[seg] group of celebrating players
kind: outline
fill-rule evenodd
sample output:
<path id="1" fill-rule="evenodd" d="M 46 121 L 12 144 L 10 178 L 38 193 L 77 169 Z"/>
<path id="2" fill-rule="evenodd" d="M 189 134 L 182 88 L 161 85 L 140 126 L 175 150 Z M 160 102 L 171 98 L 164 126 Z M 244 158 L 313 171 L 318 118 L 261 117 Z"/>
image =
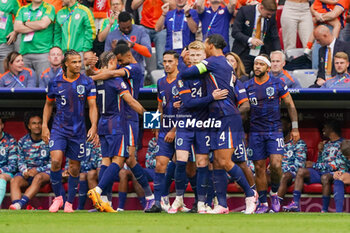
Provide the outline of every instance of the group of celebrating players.
<path id="1" fill-rule="evenodd" d="M 165 208 L 169 214 L 186 210 L 183 198 L 187 182 L 186 170 L 194 164 L 196 171 L 197 213 L 225 214 L 229 212 L 226 200 L 228 177 L 237 182 L 244 191 L 246 198 L 245 214 L 268 212 L 267 197 L 266 158 L 269 158 L 270 165 L 272 210 L 279 210 L 280 206 L 277 192 L 282 174 L 281 166 L 284 149 L 284 139 L 281 127 L 280 114 L 280 100 L 285 102 L 292 123 L 291 138 L 296 143 L 299 139 L 297 112 L 291 96 L 285 83 L 279 79 L 270 78 L 268 72 L 271 65 L 268 57 L 264 55 L 257 56 L 254 61 L 254 77 L 243 84 L 236 78 L 233 68 L 222 53 L 227 44 L 223 37 L 217 34 L 212 34 L 204 42 L 194 41 L 188 47 L 190 61 L 186 61 L 174 51 L 166 51 L 163 56 L 163 62 L 166 75 L 157 82 L 158 110 L 163 121 L 177 122 L 175 127 L 164 124 L 156 132 L 158 152 L 157 152 L 153 194 L 144 171 L 135 158 L 137 138 L 139 134 L 139 116 L 146 111 L 137 100 L 139 90 L 143 76 L 140 66 L 133 57 L 127 44 L 120 40 L 113 52 L 105 52 L 100 56 L 101 69 L 97 71 L 86 71 L 86 75 L 80 73 L 81 59 L 80 54 L 72 50 L 66 52 L 62 64 L 62 71 L 50 81 L 43 116 L 43 140 L 49 144 L 51 156 L 51 169 L 50 176 L 53 190 L 56 197 L 50 207 L 50 212 L 56 212 L 64 205 L 64 212 L 74 212 L 72 205 L 79 180 L 80 164 L 85 155 L 85 140 L 101 144 L 102 160 L 98 185 L 87 193 L 98 211 L 115 212 L 111 205 L 111 195 L 113 183 L 120 170 L 126 163 L 144 190 L 147 202 L 145 212 L 150 213 L 160 212 Z M 165 176 L 168 165 L 171 160 L 175 161 L 175 177 L 176 197 L 171 206 L 161 197 L 166 185 Z M 64 155 L 69 158 L 68 198 L 65 204 L 61 195 L 62 181 L 61 163 Z M 250 110 L 249 149 L 246 149 L 242 119 Z M 212 181 L 218 202 L 212 207 L 205 204 L 211 190 L 207 188 Z M 84 109 L 87 101 L 89 108 L 89 115 L 91 126 L 86 136 Z M 55 103 L 57 109 L 51 132 L 47 127 Z M 247 154 L 254 163 L 256 180 L 247 165 Z M 216 124 L 202 124 L 209 119 Z"/>

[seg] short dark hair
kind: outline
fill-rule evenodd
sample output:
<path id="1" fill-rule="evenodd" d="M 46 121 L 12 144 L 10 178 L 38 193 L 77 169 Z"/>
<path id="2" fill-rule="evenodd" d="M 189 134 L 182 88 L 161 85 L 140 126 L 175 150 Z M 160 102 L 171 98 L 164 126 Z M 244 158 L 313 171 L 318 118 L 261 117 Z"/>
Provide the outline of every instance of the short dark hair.
<path id="1" fill-rule="evenodd" d="M 113 52 L 115 55 L 119 55 L 119 54 L 123 55 L 129 52 L 130 50 L 129 46 L 126 44 L 120 43 L 122 44 L 117 45 Z"/>
<path id="2" fill-rule="evenodd" d="M 24 120 L 25 128 L 26 128 L 29 133 L 30 131 L 28 127 L 30 119 L 34 117 L 40 117 L 42 120 L 42 112 L 38 111 L 33 111 L 29 112 L 26 112 L 24 115 Z"/>
<path id="3" fill-rule="evenodd" d="M 332 119 L 327 121 L 323 124 L 326 126 L 330 127 L 334 133 L 335 133 L 339 136 L 341 136 L 341 130 L 342 132 L 341 123 L 337 120 Z"/>
<path id="4" fill-rule="evenodd" d="M 224 38 L 219 34 L 213 34 L 209 36 L 208 35 L 207 41 L 209 44 L 213 44 L 215 48 L 220 49 L 224 50 L 223 49 L 227 46 L 227 44 Z"/>
<path id="5" fill-rule="evenodd" d="M 132 20 L 132 18 L 130 14 L 131 13 L 129 13 L 125 11 L 124 11 L 120 13 L 118 17 L 118 21 L 119 23 L 122 22 L 126 22 L 130 20 Z"/>
<path id="6" fill-rule="evenodd" d="M 277 5 L 275 0 L 262 0 L 262 2 L 261 3 L 265 10 L 272 11 L 276 11 L 277 9 Z"/>
<path id="7" fill-rule="evenodd" d="M 168 54 L 171 55 L 173 55 L 175 59 L 179 59 L 179 54 L 174 50 L 168 50 L 163 53 L 163 57 Z"/>
<path id="8" fill-rule="evenodd" d="M 64 57 L 61 64 L 62 68 L 64 74 L 66 75 L 67 71 L 67 67 L 66 67 L 65 63 L 68 59 L 69 56 L 80 56 L 80 54 L 76 51 L 72 49 L 73 50 L 68 50 L 64 55 Z"/>

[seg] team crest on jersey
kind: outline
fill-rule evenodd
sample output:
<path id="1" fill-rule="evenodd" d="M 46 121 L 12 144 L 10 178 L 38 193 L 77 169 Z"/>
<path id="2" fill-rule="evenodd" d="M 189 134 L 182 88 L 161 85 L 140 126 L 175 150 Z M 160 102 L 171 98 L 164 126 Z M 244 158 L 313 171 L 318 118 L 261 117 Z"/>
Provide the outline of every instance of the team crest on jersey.
<path id="1" fill-rule="evenodd" d="M 178 85 L 181 89 L 184 85 L 182 80 L 178 80 Z"/>
<path id="2" fill-rule="evenodd" d="M 268 87 L 267 89 L 266 87 L 266 92 L 267 96 L 271 97 L 272 96 L 274 95 L 275 91 L 273 87 Z"/>
<path id="3" fill-rule="evenodd" d="M 178 138 L 177 141 L 177 146 L 181 146 L 183 143 L 183 139 L 182 138 Z"/>
<path id="4" fill-rule="evenodd" d="M 248 157 L 252 157 L 253 155 L 253 150 L 249 148 L 247 148 L 246 152 Z"/>
<path id="5" fill-rule="evenodd" d="M 175 96 L 179 94 L 179 92 L 177 88 L 175 87 L 177 86 L 173 86 L 172 89 L 172 94 Z"/>
<path id="6" fill-rule="evenodd" d="M 220 15 L 224 14 L 224 9 L 220 9 L 222 10 L 219 10 L 218 14 Z"/>
<path id="7" fill-rule="evenodd" d="M 121 82 L 121 86 L 123 89 L 127 89 L 127 87 L 125 83 L 123 82 Z"/>
<path id="8" fill-rule="evenodd" d="M 78 20 L 80 18 L 80 14 L 79 13 L 75 15 L 75 19 Z"/>
<path id="9" fill-rule="evenodd" d="M 49 146 L 50 148 L 53 147 L 54 143 L 54 141 L 52 140 L 49 141 Z"/>
<path id="10" fill-rule="evenodd" d="M 77 88 L 77 92 L 80 96 L 81 95 L 85 93 L 85 87 L 82 85 L 78 85 Z"/>
<path id="11" fill-rule="evenodd" d="M 1 156 L 5 156 L 6 152 L 5 148 L 1 148 L 0 153 Z"/>
<path id="12" fill-rule="evenodd" d="M 40 154 L 41 154 L 42 157 L 46 157 L 47 153 L 47 151 L 45 150 L 41 150 Z"/>
<path id="13" fill-rule="evenodd" d="M 293 155 L 293 151 L 292 150 L 288 150 L 287 153 L 288 158 L 292 157 Z"/>
<path id="14" fill-rule="evenodd" d="M 247 20 L 246 19 L 245 24 L 247 27 L 250 27 L 250 22 L 251 21 Z"/>

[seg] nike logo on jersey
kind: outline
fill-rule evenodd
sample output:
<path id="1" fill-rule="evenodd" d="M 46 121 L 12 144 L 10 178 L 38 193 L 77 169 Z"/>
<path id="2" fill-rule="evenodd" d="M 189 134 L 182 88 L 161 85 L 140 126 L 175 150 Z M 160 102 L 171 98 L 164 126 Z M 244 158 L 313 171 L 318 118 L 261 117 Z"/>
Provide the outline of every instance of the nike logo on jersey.
<path id="1" fill-rule="evenodd" d="M 195 82 L 194 85 L 195 85 L 199 84 L 199 80 L 198 82 Z"/>
<path id="2" fill-rule="evenodd" d="M 57 92 L 60 94 L 62 93 L 66 90 L 61 90 Z"/>
<path id="3" fill-rule="evenodd" d="M 78 157 L 79 159 L 85 157 L 85 155 L 78 155 Z"/>
<path id="4" fill-rule="evenodd" d="M 225 144 L 226 143 L 219 143 L 219 146 L 221 146 Z"/>

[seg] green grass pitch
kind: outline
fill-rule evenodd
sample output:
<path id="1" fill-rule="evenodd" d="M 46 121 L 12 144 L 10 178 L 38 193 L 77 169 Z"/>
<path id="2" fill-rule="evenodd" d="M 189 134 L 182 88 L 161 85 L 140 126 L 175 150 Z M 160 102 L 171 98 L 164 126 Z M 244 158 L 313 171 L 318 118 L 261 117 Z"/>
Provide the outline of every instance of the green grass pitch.
<path id="1" fill-rule="evenodd" d="M 320 233 L 324 232 L 331 233 L 346 233 L 350 232 L 350 214 L 334 214 L 306 213 L 284 213 L 246 216 L 240 213 L 231 213 L 227 215 L 205 215 L 182 213 L 172 215 L 164 213 L 158 214 L 146 214 L 140 211 L 129 211 L 118 213 L 89 213 L 86 211 L 77 211 L 74 213 L 66 214 L 61 211 L 58 213 L 50 213 L 47 211 L 16 211 L 0 210 L 0 233 L 70 233 L 83 233 L 92 232 L 96 233 L 125 232 L 129 233 L 134 232 L 149 232 L 153 233 L 164 232 L 168 233 L 177 232 L 179 233 L 188 232 L 192 233 L 197 232 L 228 232 L 237 233 L 242 232 L 246 233 L 251 232 L 255 233 L 266 232 L 291 233 L 295 232 L 306 233 Z"/>

